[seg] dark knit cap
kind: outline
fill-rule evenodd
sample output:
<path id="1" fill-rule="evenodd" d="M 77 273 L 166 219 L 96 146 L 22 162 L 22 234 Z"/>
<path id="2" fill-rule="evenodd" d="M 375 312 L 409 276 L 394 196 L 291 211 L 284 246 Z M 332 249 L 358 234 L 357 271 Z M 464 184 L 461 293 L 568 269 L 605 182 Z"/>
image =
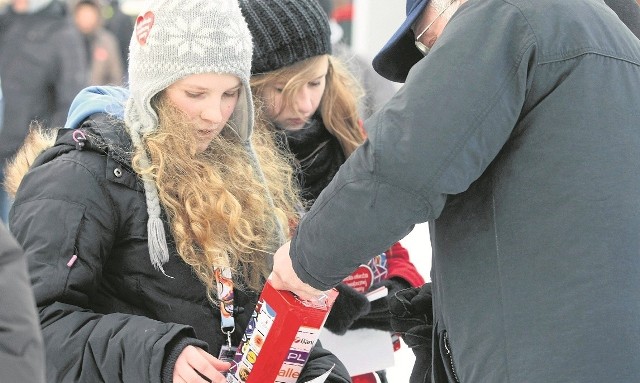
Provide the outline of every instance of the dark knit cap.
<path id="1" fill-rule="evenodd" d="M 329 18 L 331 18 L 334 8 L 333 0 L 317 0 Z"/>
<path id="2" fill-rule="evenodd" d="M 315 56 L 331 53 L 330 30 L 328 18 L 317 0 L 239 0 L 239 5 L 251 32 L 254 46 L 251 73 L 255 74 L 264 73 L 276 70 Z"/>

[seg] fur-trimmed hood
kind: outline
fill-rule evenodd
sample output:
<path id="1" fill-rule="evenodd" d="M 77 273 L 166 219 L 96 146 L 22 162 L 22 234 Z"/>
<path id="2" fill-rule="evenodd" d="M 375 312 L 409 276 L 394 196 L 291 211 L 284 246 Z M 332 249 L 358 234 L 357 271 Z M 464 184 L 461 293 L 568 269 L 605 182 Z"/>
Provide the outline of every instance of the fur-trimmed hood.
<path id="1" fill-rule="evenodd" d="M 124 113 L 124 104 L 129 95 L 128 90 L 124 88 L 107 86 L 97 87 L 87 87 L 77 95 L 70 108 L 64 128 L 60 129 L 45 129 L 37 125 L 33 125 L 21 148 L 5 168 L 5 189 L 10 196 L 14 196 L 24 176 L 30 168 L 46 163 L 63 153 L 77 148 L 79 138 L 82 142 L 83 150 L 92 150 L 110 154 L 115 159 L 126 167 L 131 167 L 131 141 L 124 127 L 123 119 Z M 74 135 L 73 130 L 79 128 L 91 115 L 93 123 L 83 131 L 83 135 Z M 113 129 L 114 122 L 123 128 L 119 129 Z"/>

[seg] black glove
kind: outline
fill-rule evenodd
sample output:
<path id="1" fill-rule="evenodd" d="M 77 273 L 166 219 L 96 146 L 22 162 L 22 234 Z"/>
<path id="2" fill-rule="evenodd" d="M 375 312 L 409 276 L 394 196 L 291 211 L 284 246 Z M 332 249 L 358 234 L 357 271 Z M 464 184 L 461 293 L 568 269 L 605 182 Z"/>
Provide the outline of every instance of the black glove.
<path id="1" fill-rule="evenodd" d="M 391 314 L 391 326 L 394 331 L 399 333 L 408 347 L 410 347 L 415 354 L 416 358 L 410 382 L 418 382 L 429 381 L 431 380 L 423 380 L 430 375 L 432 355 L 432 343 L 433 313 L 431 283 L 427 283 L 421 287 L 405 289 L 397 292 L 389 300 L 389 307 Z"/>
<path id="2" fill-rule="evenodd" d="M 391 314 L 391 326 L 394 332 L 400 333 L 406 344 L 410 347 L 420 346 L 426 344 L 431 347 L 433 316 L 431 284 L 427 283 L 421 287 L 404 289 L 399 291 L 389 299 L 389 307 Z"/>
<path id="3" fill-rule="evenodd" d="M 388 293 L 386 297 L 380 298 L 371 302 L 371 309 L 368 314 L 364 315 L 356 320 L 349 329 L 369 328 L 392 332 L 390 321 L 391 321 L 391 314 L 389 310 L 389 298 L 394 296 L 396 292 L 410 287 L 410 284 L 404 280 L 399 278 L 391 278 L 372 285 L 370 290 L 374 290 L 382 286 L 387 287 Z"/>
<path id="4" fill-rule="evenodd" d="M 366 296 L 345 284 L 341 283 L 336 286 L 339 294 L 334 303 L 325 323 L 325 327 L 332 332 L 338 335 L 343 335 L 351 327 L 355 320 L 368 313 L 372 307 Z"/>

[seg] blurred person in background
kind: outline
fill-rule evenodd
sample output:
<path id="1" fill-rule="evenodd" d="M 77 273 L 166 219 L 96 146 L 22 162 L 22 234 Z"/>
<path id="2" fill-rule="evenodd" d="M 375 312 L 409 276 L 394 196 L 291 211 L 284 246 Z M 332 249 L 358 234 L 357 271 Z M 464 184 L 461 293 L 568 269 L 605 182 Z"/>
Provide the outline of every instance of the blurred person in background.
<path id="1" fill-rule="evenodd" d="M 358 82 L 338 59 L 332 55 L 331 32 L 327 16 L 316 0 L 240 0 L 240 6 L 252 34 L 254 47 L 251 84 L 256 104 L 263 108 L 264 120 L 258 121 L 257 126 L 275 132 L 283 150 L 294 155 L 295 168 L 302 191 L 304 209 L 309 208 L 328 184 L 346 159 L 365 139 L 357 109 L 357 103 L 360 90 Z M 367 328 L 389 332 L 389 348 L 392 342 L 389 307 L 386 299 L 382 298 L 369 302 L 366 293 L 386 286 L 389 296 L 405 288 L 423 285 L 424 280 L 410 260 L 408 251 L 397 242 L 383 252 L 372 254 L 360 271 L 337 286 L 339 294 L 324 326 L 334 334 L 343 335 L 349 330 Z M 376 382 L 374 371 L 367 374 L 352 377 L 354 383 Z M 386 382 L 384 371 L 379 371 L 379 379 Z M 362 350 L 362 354 L 375 353 L 375 350 Z"/>
<path id="2" fill-rule="evenodd" d="M 45 383 L 45 377 L 44 346 L 33 293 L 28 275 L 25 256 L 22 249 L 4 225 L 0 222 L 0 352 L 0 373 L 2 382 Z"/>
<path id="3" fill-rule="evenodd" d="M 424 337 L 425 345 L 432 344 L 432 371 L 413 371 L 418 381 L 451 382 L 640 382 L 640 299 L 640 132 L 640 41 L 603 0 L 407 0 L 405 21 L 373 60 L 373 67 L 387 79 L 406 83 L 391 100 L 364 123 L 369 139 L 353 152 L 301 221 L 292 240 L 275 254 L 272 285 L 310 299 L 338 283 L 372 253 L 407 235 L 417 223 L 428 221 L 432 247 L 431 290 L 406 299 L 424 305 L 423 318 L 432 312 L 432 338 Z"/>
<path id="4" fill-rule="evenodd" d="M 352 33 L 353 17 L 354 7 L 353 0 L 331 0 L 333 9 L 330 18 L 336 21 L 343 31 L 342 36 L 340 40 L 348 46 L 351 46 L 352 42 Z"/>
<path id="5" fill-rule="evenodd" d="M 10 5 L 0 15 L 0 74 L 4 103 L 4 112 L 0 137 L 0 184 L 3 184 L 3 169 L 7 160 L 14 156 L 27 134 L 32 121 L 36 120 L 46 126 L 63 126 L 72 99 L 86 84 L 87 65 L 85 51 L 81 36 L 69 18 L 65 4 L 56 0 L 12 0 Z M 10 202 L 3 190 L 0 194 L 0 217 L 5 222 Z"/>
<path id="6" fill-rule="evenodd" d="M 79 0 L 73 6 L 73 18 L 76 26 L 82 34 L 85 46 L 87 60 L 89 64 L 89 72 L 87 85 L 122 85 L 124 80 L 123 76 L 124 70 L 122 63 L 121 53 L 117 39 L 110 31 L 104 28 L 100 3 L 96 0 Z"/>
<path id="7" fill-rule="evenodd" d="M 113 33 L 118 41 L 120 50 L 120 55 L 123 68 L 127 68 L 129 41 L 134 29 L 134 18 L 131 16 L 126 14 L 122 11 L 120 1 L 116 0 L 110 0 L 108 5 L 103 10 L 105 21 L 105 28 Z M 124 83 L 127 82 L 125 73 Z"/>
<path id="8" fill-rule="evenodd" d="M 344 29 L 335 19 L 331 18 L 329 20 L 331 31 L 332 54 L 346 64 L 351 73 L 357 78 L 364 91 L 358 102 L 359 117 L 364 120 L 368 118 L 391 98 L 396 91 L 395 84 L 376 73 L 367 60 L 354 52 L 351 47 L 342 40 Z M 333 14 L 334 4 L 333 0 L 318 0 L 322 8 L 329 18 Z"/>

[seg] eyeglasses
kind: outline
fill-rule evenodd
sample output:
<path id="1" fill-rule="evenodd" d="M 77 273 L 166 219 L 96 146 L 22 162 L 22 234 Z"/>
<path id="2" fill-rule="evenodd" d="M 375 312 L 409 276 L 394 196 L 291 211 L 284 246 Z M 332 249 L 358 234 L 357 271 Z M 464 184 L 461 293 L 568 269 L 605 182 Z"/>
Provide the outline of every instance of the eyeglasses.
<path id="1" fill-rule="evenodd" d="M 440 16 L 444 14 L 453 3 L 458 0 L 453 0 L 433 19 L 419 35 L 417 35 L 414 42 L 417 49 L 425 56 L 428 54 L 431 48 L 427 46 L 421 42 L 419 40 L 440 17 Z"/>

